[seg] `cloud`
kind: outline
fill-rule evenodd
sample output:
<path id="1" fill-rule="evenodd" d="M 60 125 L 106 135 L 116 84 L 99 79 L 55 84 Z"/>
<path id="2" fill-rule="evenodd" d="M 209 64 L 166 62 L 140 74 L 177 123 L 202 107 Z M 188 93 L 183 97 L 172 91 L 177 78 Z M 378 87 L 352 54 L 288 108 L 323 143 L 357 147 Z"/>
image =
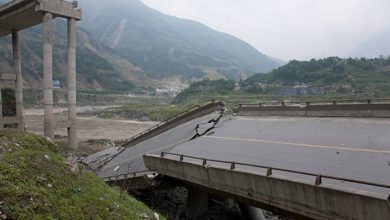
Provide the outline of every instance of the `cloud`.
<path id="1" fill-rule="evenodd" d="M 390 0 L 384 0 L 266 0 L 141 0 L 147 5 L 169 15 L 196 20 L 205 24 L 217 30 L 229 33 L 248 42 L 260 51 L 272 56 L 278 57 L 286 60 L 295 59 L 307 59 L 328 56 L 343 56 L 362 43 L 390 26 L 388 22 L 390 18 Z"/>

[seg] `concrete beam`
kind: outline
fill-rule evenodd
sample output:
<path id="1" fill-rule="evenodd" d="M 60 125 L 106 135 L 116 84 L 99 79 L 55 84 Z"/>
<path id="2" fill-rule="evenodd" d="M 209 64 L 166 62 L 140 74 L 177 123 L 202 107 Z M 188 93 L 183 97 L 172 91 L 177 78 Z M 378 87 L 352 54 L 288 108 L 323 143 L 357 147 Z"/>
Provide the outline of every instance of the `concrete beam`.
<path id="1" fill-rule="evenodd" d="M 36 25 L 42 23 L 42 14 L 46 13 L 48 12 L 52 14 L 52 18 L 60 17 L 67 18 L 73 18 L 77 20 L 81 20 L 81 9 L 74 7 L 71 2 L 66 1 L 62 0 L 14 0 L 0 6 L 0 37 L 10 34 L 11 30 L 15 30 L 19 31 Z"/>
<path id="2" fill-rule="evenodd" d="M 79 9 L 74 8 L 73 3 L 62 0 L 40 0 L 38 5 L 36 7 L 36 11 L 48 12 L 61 17 L 68 18 L 73 18 L 77 20 L 81 20 L 81 10 Z"/>
<path id="3" fill-rule="evenodd" d="M 302 217 L 317 219 L 335 220 L 339 219 L 347 220 L 382 219 L 390 219 L 390 208 L 388 195 L 379 194 L 355 190 L 350 190 L 324 184 L 318 185 L 274 175 L 269 176 L 255 172 L 234 169 L 213 165 L 208 165 L 204 166 L 200 163 L 192 162 L 181 162 L 177 160 L 153 155 L 145 155 L 143 159 L 148 169 L 153 170 L 161 174 L 184 181 L 215 193 L 221 194 L 235 199 L 240 202 L 253 206 L 270 210 L 282 211 Z"/>
<path id="4" fill-rule="evenodd" d="M 68 146 L 75 151 L 78 147 L 77 138 L 77 126 L 76 103 L 76 20 L 73 18 L 69 18 L 68 21 L 68 87 L 68 117 L 70 122 L 70 126 L 68 129 Z"/>
<path id="5" fill-rule="evenodd" d="M 12 31 L 13 56 L 13 60 L 14 70 L 16 75 L 15 90 L 16 112 L 16 116 L 18 119 L 18 129 L 22 131 L 24 131 L 25 127 L 24 123 L 23 102 L 23 80 L 21 66 L 21 58 L 20 53 L 19 36 L 18 31 Z"/>
<path id="6" fill-rule="evenodd" d="M 52 33 L 53 29 L 52 27 L 53 23 L 52 18 L 52 13 L 45 13 L 43 17 L 43 58 L 43 69 L 44 91 L 44 106 L 45 104 L 44 113 L 44 135 L 49 138 L 54 139 L 53 106 L 53 100 L 52 77 Z"/>

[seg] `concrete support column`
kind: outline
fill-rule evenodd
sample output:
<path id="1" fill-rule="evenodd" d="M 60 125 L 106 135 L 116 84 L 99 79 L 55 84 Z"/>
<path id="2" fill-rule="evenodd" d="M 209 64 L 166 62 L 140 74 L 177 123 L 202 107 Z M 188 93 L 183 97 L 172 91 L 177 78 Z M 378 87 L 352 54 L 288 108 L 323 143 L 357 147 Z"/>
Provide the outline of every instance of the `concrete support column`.
<path id="1" fill-rule="evenodd" d="M 197 188 L 189 187 L 188 194 L 186 209 L 186 215 L 187 219 L 198 219 L 200 216 L 208 211 L 208 204 L 209 196 L 208 192 L 202 190 Z"/>
<path id="2" fill-rule="evenodd" d="M 12 31 L 12 35 L 13 55 L 13 59 L 14 71 L 16 76 L 15 89 L 16 113 L 16 115 L 18 123 L 18 129 L 22 131 L 24 131 L 25 127 L 24 125 L 23 104 L 23 80 L 21 66 L 20 48 L 19 41 L 19 36 L 18 31 Z"/>
<path id="3" fill-rule="evenodd" d="M 68 129 L 68 146 L 72 149 L 76 150 L 78 146 L 77 145 L 77 126 L 76 103 L 76 22 L 74 18 L 69 18 L 68 21 L 68 80 L 67 84 L 68 92 L 68 117 L 70 122 L 70 126 Z"/>
<path id="4" fill-rule="evenodd" d="M 45 107 L 44 112 L 44 135 L 49 138 L 54 139 L 54 133 L 53 110 L 53 100 L 52 77 L 52 24 L 53 26 L 52 18 L 52 14 L 45 12 L 43 19 L 43 69 L 44 91 L 44 103 Z"/>

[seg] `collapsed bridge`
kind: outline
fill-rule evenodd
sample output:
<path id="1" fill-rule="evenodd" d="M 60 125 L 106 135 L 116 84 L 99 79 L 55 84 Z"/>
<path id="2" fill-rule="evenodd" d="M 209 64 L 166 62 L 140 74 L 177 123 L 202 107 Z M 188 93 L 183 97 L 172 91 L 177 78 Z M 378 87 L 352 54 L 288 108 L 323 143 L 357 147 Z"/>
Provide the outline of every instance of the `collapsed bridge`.
<path id="1" fill-rule="evenodd" d="M 390 132 L 390 103 L 386 100 L 343 100 L 326 103 L 322 102 L 298 103 L 264 103 L 253 105 L 239 105 L 235 115 L 224 114 L 224 104 L 219 102 L 211 103 L 187 112 L 167 122 L 156 126 L 134 137 L 121 147 L 109 149 L 86 158 L 86 163 L 100 167 L 98 175 L 106 181 L 135 190 L 152 188 L 165 180 L 181 181 L 205 196 L 190 196 L 192 207 L 186 207 L 192 212 L 203 210 L 202 204 L 207 203 L 207 194 L 211 192 L 230 198 L 253 207 L 257 207 L 300 218 L 325 219 L 390 219 L 389 197 L 390 191 L 390 144 L 387 136 Z"/>

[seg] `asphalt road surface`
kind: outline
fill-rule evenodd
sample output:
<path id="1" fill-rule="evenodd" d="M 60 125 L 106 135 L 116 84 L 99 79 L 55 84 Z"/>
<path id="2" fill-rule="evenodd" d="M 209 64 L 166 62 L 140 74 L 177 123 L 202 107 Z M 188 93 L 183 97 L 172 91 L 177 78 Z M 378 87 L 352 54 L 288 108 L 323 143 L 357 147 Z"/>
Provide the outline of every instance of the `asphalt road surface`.
<path id="1" fill-rule="evenodd" d="M 329 118 L 305 118 L 283 117 L 246 117 L 232 116 L 221 121 L 215 129 L 208 134 L 194 140 L 182 143 L 174 148 L 169 152 L 205 158 L 246 163 L 294 170 L 366 181 L 390 185 L 390 119 Z M 336 184 L 342 187 L 353 188 L 390 194 L 390 189 L 380 188 L 348 183 L 343 181 L 324 180 L 324 183 Z M 314 183 L 314 177 L 310 178 L 306 176 L 282 172 L 276 174 L 309 181 Z M 240 169 L 256 169 L 251 167 L 240 167 Z"/>

